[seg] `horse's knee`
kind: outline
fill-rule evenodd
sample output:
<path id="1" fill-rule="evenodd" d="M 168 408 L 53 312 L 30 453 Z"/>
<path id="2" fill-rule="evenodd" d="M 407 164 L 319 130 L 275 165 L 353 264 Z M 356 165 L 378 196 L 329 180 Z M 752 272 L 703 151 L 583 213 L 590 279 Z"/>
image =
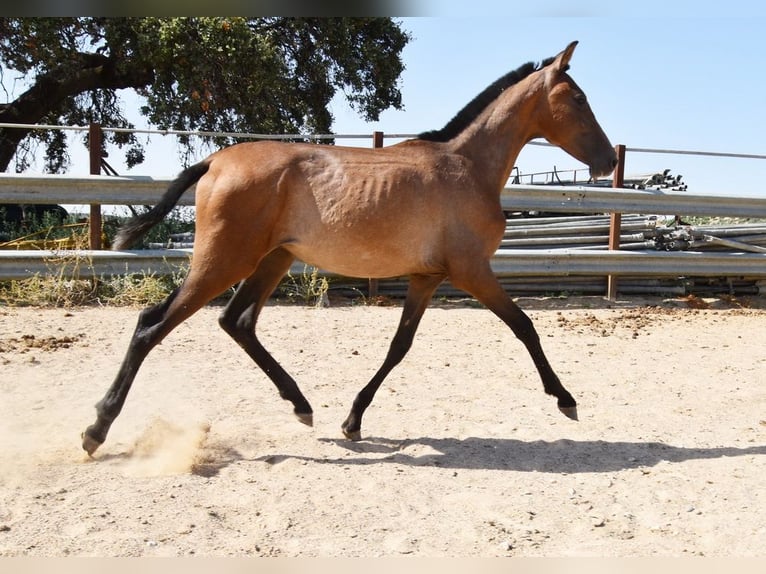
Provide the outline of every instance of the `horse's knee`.
<path id="1" fill-rule="evenodd" d="M 240 334 L 243 330 L 240 324 L 240 316 L 224 310 L 218 318 L 218 324 L 226 333 L 235 338 Z"/>
<path id="2" fill-rule="evenodd" d="M 140 311 L 138 317 L 136 327 L 129 348 L 129 357 L 135 351 L 139 349 L 146 353 L 163 339 L 172 328 L 175 323 L 170 319 L 171 325 L 168 325 L 168 311 L 171 304 L 177 296 L 178 290 L 176 288 L 167 298 L 161 302 L 146 308 Z"/>
<path id="3" fill-rule="evenodd" d="M 230 335 L 232 335 L 235 324 L 225 310 L 218 316 L 218 323 L 221 328 Z"/>
<path id="4" fill-rule="evenodd" d="M 170 305 L 177 296 L 180 288 L 176 288 L 161 302 L 143 309 L 139 313 L 137 323 L 137 329 L 147 329 L 159 323 L 163 320 Z"/>
<path id="5" fill-rule="evenodd" d="M 224 310 L 218 319 L 219 326 L 236 341 L 240 342 L 247 338 L 251 337 L 254 333 L 255 329 L 251 314 L 246 311 L 239 314 L 234 313 L 229 310 Z"/>
<path id="6" fill-rule="evenodd" d="M 538 334 L 531 319 L 525 314 L 521 313 L 516 317 L 509 324 L 513 332 L 518 339 L 525 343 L 539 340 Z"/>

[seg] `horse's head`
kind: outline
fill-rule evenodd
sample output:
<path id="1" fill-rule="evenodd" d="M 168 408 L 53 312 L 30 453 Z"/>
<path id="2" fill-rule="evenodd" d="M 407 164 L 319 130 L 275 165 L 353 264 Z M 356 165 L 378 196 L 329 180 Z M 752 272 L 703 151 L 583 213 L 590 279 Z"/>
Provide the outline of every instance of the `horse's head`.
<path id="1" fill-rule="evenodd" d="M 575 158 L 589 166 L 592 177 L 605 176 L 612 172 L 617 162 L 615 150 L 594 116 L 584 93 L 566 72 L 577 42 L 571 43 L 539 72 L 543 77 L 545 92 L 545 98 L 539 124 L 540 135 L 556 146 L 560 147 Z"/>

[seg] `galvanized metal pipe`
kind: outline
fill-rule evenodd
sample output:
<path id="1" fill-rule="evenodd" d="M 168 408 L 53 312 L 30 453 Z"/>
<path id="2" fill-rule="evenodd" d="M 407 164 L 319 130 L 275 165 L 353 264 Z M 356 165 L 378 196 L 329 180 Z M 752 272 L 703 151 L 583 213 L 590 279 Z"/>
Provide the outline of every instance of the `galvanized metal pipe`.
<path id="1" fill-rule="evenodd" d="M 572 225 L 564 227 L 553 228 L 543 225 L 539 226 L 507 227 L 504 235 L 506 238 L 523 237 L 559 235 L 564 235 L 593 234 L 599 232 L 604 232 L 608 234 L 610 227 L 608 222 L 602 223 L 596 222 L 589 225 Z M 622 231 L 626 232 L 640 230 L 648 230 L 654 228 L 648 226 L 643 222 L 626 222 L 621 227 Z"/>
<path id="2" fill-rule="evenodd" d="M 609 222 L 610 218 L 608 215 L 590 215 L 584 214 L 580 215 L 551 217 L 512 217 L 507 219 L 506 224 L 507 227 L 537 226 L 544 225 L 553 228 L 575 224 L 584 224 Z M 637 215 L 626 214 L 622 217 L 624 221 L 645 221 L 647 225 L 656 224 L 657 216 Z"/>
<path id="3" fill-rule="evenodd" d="M 580 246 L 579 244 L 602 245 L 607 247 L 608 236 L 607 234 L 600 235 L 587 235 L 565 236 L 552 237 L 550 236 L 513 239 L 502 239 L 500 248 L 519 248 L 535 246 L 544 246 L 546 245 L 559 247 L 569 245 L 573 247 Z M 645 236 L 641 233 L 636 234 L 620 235 L 620 242 L 626 242 L 641 241 Z"/>
<path id="4" fill-rule="evenodd" d="M 24 279 L 34 275 L 50 275 L 65 278 L 85 278 L 142 273 L 149 274 L 166 275 L 185 270 L 188 266 L 193 250 L 172 250 L 98 251 L 88 250 L 59 251 L 43 250 L 0 250 L 0 280 Z"/>
<path id="5" fill-rule="evenodd" d="M 497 276 L 557 276 L 582 275 L 603 276 L 607 274 L 622 275 L 669 276 L 727 276 L 766 277 L 766 254 L 746 253 L 627 251 L 598 251 L 582 249 L 567 250 L 547 249 L 499 249 L 490 262 Z M 0 251 L 0 279 L 22 279 L 34 274 L 60 274 L 72 278 L 108 275 L 119 275 L 142 272 L 162 274 L 173 273 L 187 266 L 192 250 L 178 249 L 173 250 L 99 251 L 84 250 L 59 252 L 49 251 Z M 304 263 L 296 262 L 293 266 L 293 273 L 302 273 Z M 322 272 L 327 276 L 334 275 Z"/>
<path id="6" fill-rule="evenodd" d="M 505 274 L 518 276 L 525 275 L 601 275 L 694 276 L 736 276 L 759 277 L 766 276 L 766 254 L 722 253 L 693 252 L 625 251 L 557 250 L 511 250 L 499 249 L 492 260 L 492 267 L 497 275 Z"/>
<path id="7" fill-rule="evenodd" d="M 572 213 L 639 213 L 697 216 L 729 216 L 759 218 L 766 218 L 766 196 L 740 196 L 709 194 L 701 195 L 685 192 L 633 190 L 568 186 L 526 186 L 508 185 L 501 194 L 501 207 L 507 211 L 524 211 L 539 210 Z"/>
<path id="8" fill-rule="evenodd" d="M 766 218 L 766 197 L 756 197 L 708 194 L 700 195 L 684 192 L 635 190 L 571 186 L 508 185 L 501 194 L 501 207 L 507 211 L 535 211 L 574 213 L 638 213 L 680 215 L 727 216 Z M 170 183 L 170 179 L 159 179 L 143 176 L 100 176 L 0 174 L 0 203 L 135 205 L 151 205 L 157 202 Z M 182 196 L 179 205 L 194 205 L 194 194 L 192 189 Z"/>
<path id="9" fill-rule="evenodd" d="M 157 179 L 146 176 L 115 176 L 93 175 L 85 176 L 9 174 L 0 174 L 0 203 L 69 204 L 108 205 L 155 205 L 166 190 L 171 180 L 167 179 Z M 194 205 L 194 189 L 190 189 L 180 199 L 177 205 Z"/>

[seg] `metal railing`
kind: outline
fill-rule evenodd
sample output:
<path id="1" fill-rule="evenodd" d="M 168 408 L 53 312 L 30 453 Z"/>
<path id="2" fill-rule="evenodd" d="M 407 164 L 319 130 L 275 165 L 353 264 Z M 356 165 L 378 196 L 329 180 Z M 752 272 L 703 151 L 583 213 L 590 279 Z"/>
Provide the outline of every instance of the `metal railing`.
<path id="1" fill-rule="evenodd" d="M 492 265 L 498 276 L 638 275 L 649 276 L 678 276 L 682 275 L 766 277 L 766 254 L 638 251 L 590 251 L 574 249 L 511 249 L 499 248 L 492 260 Z M 502 209 L 509 210 L 578 213 L 620 212 L 633 213 L 736 216 L 766 219 L 766 198 L 690 194 L 686 192 L 667 192 L 561 186 L 513 185 L 504 189 L 501 198 Z M 68 276 L 97 276 L 143 272 L 163 274 L 175 272 L 187 265 L 192 250 L 162 250 L 105 251 L 99 250 L 63 251 L 0 251 L 0 279 L 20 279 L 34 274 L 63 273 Z M 143 177 L 0 175 L 0 203 L 128 204 L 152 205 L 161 197 L 170 180 Z M 182 205 L 193 205 L 195 193 L 191 190 L 183 196 Z"/>
<path id="2" fill-rule="evenodd" d="M 703 195 L 685 192 L 636 190 L 580 186 L 528 185 L 509 185 L 501 192 L 501 207 L 507 211 L 543 211 L 573 213 L 643 213 L 696 216 L 726 216 L 766 218 L 766 196 Z M 152 205 L 158 201 L 172 180 L 142 176 L 95 176 L 0 174 L 0 204 L 11 203 L 114 205 Z M 178 205 L 194 205 L 194 189 L 190 189 L 181 198 Z"/>
<path id="3" fill-rule="evenodd" d="M 491 265 L 499 277 L 605 277 L 630 276 L 667 277 L 689 275 L 705 277 L 766 277 L 766 253 L 719 253 L 683 251 L 667 253 L 650 250 L 618 251 L 621 213 L 669 215 L 766 218 L 766 197 L 663 191 L 628 190 L 621 187 L 625 151 L 766 159 L 763 155 L 617 147 L 621 170 L 615 170 L 614 188 L 577 186 L 533 185 L 510 185 L 502 191 L 501 202 L 504 211 L 541 211 L 553 213 L 608 213 L 613 218 L 608 250 L 590 251 L 583 249 L 516 249 L 498 248 Z M 0 203 L 43 204 L 82 204 L 91 206 L 91 247 L 100 245 L 100 206 L 105 205 L 152 205 L 161 197 L 171 180 L 137 176 L 89 176 L 0 174 Z M 0 279 L 19 279 L 38 273 L 86 277 L 143 272 L 148 273 L 174 273 L 188 265 L 191 250 L 140 250 L 116 252 L 93 249 L 78 251 L 0 251 Z M 238 138 L 291 139 L 291 135 L 231 134 L 143 130 L 147 133 L 178 135 L 227 135 Z M 293 136 L 311 140 L 373 137 L 373 147 L 382 147 L 384 133 L 353 135 L 328 134 Z M 98 144 L 100 131 L 119 131 L 92 125 L 88 127 L 30 126 L 39 129 L 90 129 L 93 142 Z M 94 145 L 90 171 L 97 174 L 102 164 L 99 145 Z M 194 205 L 194 189 L 182 195 L 179 205 Z M 389 138 L 408 138 L 409 134 L 384 134 Z M 297 262 L 292 271 L 300 272 L 304 265 Z M 551 145 L 536 140 L 531 145 Z"/>
<path id="4" fill-rule="evenodd" d="M 752 253 L 631 251 L 593 251 L 573 249 L 498 249 L 490 262 L 497 277 L 584 276 L 638 276 L 661 277 L 691 276 L 708 277 L 728 276 L 758 278 L 766 278 L 766 254 Z M 0 250 L 0 279 L 23 279 L 35 274 L 63 276 L 69 278 L 88 278 L 139 273 L 163 275 L 177 272 L 186 268 L 193 253 L 191 249 L 146 250 L 116 251 L 72 250 L 63 251 L 43 250 Z M 300 274 L 304 267 L 303 262 L 296 262 L 291 269 L 292 274 Z M 338 276 L 332 273 L 321 272 L 326 276 Z"/>

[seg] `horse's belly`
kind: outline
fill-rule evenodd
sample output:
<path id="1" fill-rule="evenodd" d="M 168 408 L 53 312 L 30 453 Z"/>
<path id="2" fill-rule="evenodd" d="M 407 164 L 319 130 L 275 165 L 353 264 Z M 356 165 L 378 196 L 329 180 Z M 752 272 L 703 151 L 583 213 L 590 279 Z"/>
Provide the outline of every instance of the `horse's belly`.
<path id="1" fill-rule="evenodd" d="M 411 245 L 393 245 L 389 243 L 385 245 L 353 245 L 340 241 L 329 242 L 321 241 L 310 244 L 294 244 L 285 246 L 296 258 L 319 269 L 347 277 L 372 278 L 398 277 L 416 273 L 430 273 L 435 272 L 429 263 L 430 257 L 424 256 L 423 251 Z"/>

